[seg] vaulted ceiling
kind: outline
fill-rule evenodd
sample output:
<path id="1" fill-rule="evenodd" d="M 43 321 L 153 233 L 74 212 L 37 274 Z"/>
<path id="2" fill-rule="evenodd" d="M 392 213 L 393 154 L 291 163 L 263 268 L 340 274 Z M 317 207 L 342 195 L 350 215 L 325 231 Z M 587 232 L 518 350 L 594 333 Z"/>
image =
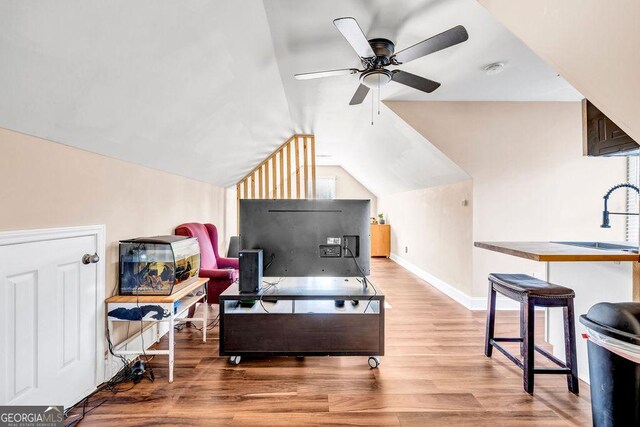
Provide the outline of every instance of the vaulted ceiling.
<path id="1" fill-rule="evenodd" d="M 294 132 L 316 133 L 320 163 L 341 165 L 377 195 L 447 183 L 466 178 L 464 172 L 382 103 L 379 117 L 371 95 L 359 106 L 347 105 L 358 84 L 357 76 L 336 77 L 323 80 L 295 81 L 293 73 L 360 66 L 357 56 L 331 23 L 335 17 L 355 16 L 368 37 L 384 37 L 394 40 L 399 50 L 461 23 L 469 32 L 469 41 L 402 66 L 405 70 L 443 83 L 433 94 L 424 94 L 392 82 L 381 90 L 380 100 L 442 100 L 577 101 L 582 96 L 473 0 L 245 0 L 135 1 L 59 0 L 55 1 L 9 0 L 0 3 L 0 126 L 128 161 L 224 186 L 234 183 Z M 506 63 L 504 72 L 490 77 L 481 70 L 485 64 L 498 61 Z"/>

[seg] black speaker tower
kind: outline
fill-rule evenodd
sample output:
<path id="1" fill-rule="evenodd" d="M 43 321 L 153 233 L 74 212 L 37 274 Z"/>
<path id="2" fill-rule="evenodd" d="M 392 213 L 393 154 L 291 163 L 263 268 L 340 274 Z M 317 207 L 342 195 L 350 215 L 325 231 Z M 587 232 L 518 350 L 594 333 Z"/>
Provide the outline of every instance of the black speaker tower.
<path id="1" fill-rule="evenodd" d="M 252 250 L 243 250 L 239 251 L 239 291 L 242 293 L 257 293 L 261 284 L 263 275 L 263 253 L 262 249 L 256 249 Z"/>

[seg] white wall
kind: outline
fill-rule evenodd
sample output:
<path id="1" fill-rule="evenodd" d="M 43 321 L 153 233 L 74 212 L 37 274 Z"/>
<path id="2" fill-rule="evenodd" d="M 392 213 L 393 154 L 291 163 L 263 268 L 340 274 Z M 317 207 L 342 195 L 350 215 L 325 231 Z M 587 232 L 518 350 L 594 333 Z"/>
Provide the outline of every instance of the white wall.
<path id="1" fill-rule="evenodd" d="M 624 218 L 615 217 L 609 230 L 599 228 L 602 208 L 602 197 L 608 188 L 625 180 L 625 160 L 621 158 L 591 158 L 582 156 L 581 113 L 580 103 L 443 102 L 387 102 L 388 106 L 470 175 L 473 181 L 473 196 L 471 206 L 473 210 L 473 241 L 624 240 Z M 484 297 L 486 293 L 486 277 L 491 272 L 519 272 L 544 276 L 544 264 L 473 248 L 471 261 L 460 258 L 460 266 L 472 262 L 471 284 L 461 286 L 456 282 L 450 284 L 465 291 L 470 289 L 470 297 Z M 416 215 L 414 220 L 394 221 L 397 236 L 415 234 L 433 237 L 433 241 L 424 240 L 424 245 L 434 245 L 442 251 L 453 253 L 450 236 L 438 235 L 434 230 L 441 225 L 437 222 L 420 223 L 420 216 Z M 402 209 L 424 212 L 420 198 L 404 197 Z M 624 191 L 612 198 L 612 210 L 624 210 Z M 427 271 L 432 270 L 433 259 L 420 261 L 419 266 Z M 380 206 L 394 205 L 394 198 L 380 198 Z M 452 278 L 456 264 L 452 264 L 441 275 Z M 436 198 L 431 203 L 445 203 Z M 398 247 L 404 246 L 404 241 L 398 241 Z M 418 247 L 423 252 L 429 248 Z"/>
<path id="2" fill-rule="evenodd" d="M 225 220 L 225 238 L 223 248 L 227 248 L 229 243 L 229 237 L 238 235 L 238 216 L 237 193 L 235 187 L 227 187 L 225 190 L 225 214 L 224 212 Z M 222 252 L 226 254 L 226 249 Z"/>
<path id="3" fill-rule="evenodd" d="M 390 195 L 379 199 L 379 208 L 386 213 L 391 227 L 391 250 L 392 254 L 425 271 L 466 294 L 471 295 L 472 263 L 473 183 L 470 179 L 457 183 Z"/>
<path id="4" fill-rule="evenodd" d="M 336 181 L 336 199 L 371 199 L 371 216 L 377 216 L 378 211 L 377 202 L 377 197 L 368 189 L 341 166 L 317 166 L 316 175 L 319 177 L 324 176 L 335 177 Z"/>

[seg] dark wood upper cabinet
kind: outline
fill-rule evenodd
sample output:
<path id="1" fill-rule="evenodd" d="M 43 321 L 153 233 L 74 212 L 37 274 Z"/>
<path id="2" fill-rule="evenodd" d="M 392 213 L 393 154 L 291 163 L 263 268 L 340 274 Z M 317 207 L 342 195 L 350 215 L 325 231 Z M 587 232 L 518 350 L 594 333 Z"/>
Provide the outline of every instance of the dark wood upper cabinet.
<path id="1" fill-rule="evenodd" d="M 589 101 L 583 98 L 582 104 L 583 126 L 583 144 L 585 155 L 592 156 L 621 156 L 638 155 L 638 149 L 640 145 L 635 141 L 610 119 Z"/>

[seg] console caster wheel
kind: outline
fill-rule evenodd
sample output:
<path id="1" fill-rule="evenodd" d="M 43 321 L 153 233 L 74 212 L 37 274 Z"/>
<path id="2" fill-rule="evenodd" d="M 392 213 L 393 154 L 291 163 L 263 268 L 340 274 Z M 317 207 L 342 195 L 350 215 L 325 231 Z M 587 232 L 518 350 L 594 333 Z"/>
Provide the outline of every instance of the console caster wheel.
<path id="1" fill-rule="evenodd" d="M 370 356 L 368 359 L 368 363 L 370 367 L 370 368 L 374 369 L 378 367 L 380 363 L 380 361 L 379 357 L 375 356 Z"/>
<path id="2" fill-rule="evenodd" d="M 296 356 L 296 360 L 299 361 L 303 361 L 305 358 L 305 356 Z"/>
<path id="3" fill-rule="evenodd" d="M 241 360 L 241 356 L 232 356 L 230 357 L 229 358 L 229 364 L 234 365 L 239 365 Z"/>

